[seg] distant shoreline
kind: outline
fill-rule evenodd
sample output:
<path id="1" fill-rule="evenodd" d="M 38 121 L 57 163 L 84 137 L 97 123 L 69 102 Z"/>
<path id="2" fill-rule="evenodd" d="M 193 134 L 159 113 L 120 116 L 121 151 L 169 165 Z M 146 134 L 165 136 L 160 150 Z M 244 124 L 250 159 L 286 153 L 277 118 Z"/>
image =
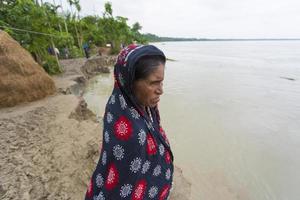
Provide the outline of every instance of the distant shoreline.
<path id="1" fill-rule="evenodd" d="M 223 41 L 227 42 L 225 41 L 300 41 L 300 39 L 296 38 L 294 39 L 182 39 L 166 40 L 154 41 L 150 41 L 150 43 L 167 42 L 200 42 L 198 41 L 202 42 L 219 41 L 223 42 Z"/>
<path id="2" fill-rule="evenodd" d="M 172 37 L 162 36 L 158 36 L 154 34 L 148 33 L 146 33 L 142 36 L 149 42 L 165 42 L 184 41 L 182 42 L 191 41 L 293 41 L 300 40 L 300 36 L 299 38 L 257 38 L 215 38 L 202 38 L 190 37 L 192 38 L 184 37 Z"/>

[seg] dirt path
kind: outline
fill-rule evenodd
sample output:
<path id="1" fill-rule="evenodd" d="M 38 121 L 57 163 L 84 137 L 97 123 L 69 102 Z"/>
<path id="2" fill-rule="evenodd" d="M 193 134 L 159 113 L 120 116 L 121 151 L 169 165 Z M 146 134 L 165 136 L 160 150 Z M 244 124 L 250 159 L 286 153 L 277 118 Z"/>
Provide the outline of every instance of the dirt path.
<path id="1" fill-rule="evenodd" d="M 86 183 L 97 159 L 100 140 L 100 125 L 91 120 L 79 121 L 69 118 L 69 115 L 74 109 L 78 103 L 77 98 L 71 95 L 57 95 L 37 103 L 40 105 L 27 105 L 23 107 L 25 113 L 12 109 L 11 112 L 17 112 L 16 116 L 4 117 L 1 111 L 0 130 L 1 135 L 0 140 L 1 145 L 0 164 L 0 199 L 82 199 L 86 188 Z"/>

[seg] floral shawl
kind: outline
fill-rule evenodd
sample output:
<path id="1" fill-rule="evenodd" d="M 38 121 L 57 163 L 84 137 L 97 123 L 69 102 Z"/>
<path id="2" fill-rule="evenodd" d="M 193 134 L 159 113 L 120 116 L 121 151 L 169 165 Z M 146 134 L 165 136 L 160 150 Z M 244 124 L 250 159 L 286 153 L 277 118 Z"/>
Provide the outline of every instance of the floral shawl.
<path id="1" fill-rule="evenodd" d="M 163 200 L 167 199 L 172 185 L 173 173 L 173 157 L 167 137 L 160 124 L 160 119 L 157 107 L 149 109 L 152 115 L 152 121 L 144 112 L 138 104 L 132 92 L 132 84 L 135 72 L 134 66 L 138 59 L 146 55 L 160 55 L 166 57 L 159 49 L 152 45 L 136 45 L 132 44 L 122 50 L 119 55 L 114 68 L 115 85 L 112 93 L 107 103 L 103 120 L 103 141 L 101 155 L 96 168 L 92 176 L 85 198 L 87 200 L 118 200 L 124 199 L 137 200 L 152 199 Z"/>

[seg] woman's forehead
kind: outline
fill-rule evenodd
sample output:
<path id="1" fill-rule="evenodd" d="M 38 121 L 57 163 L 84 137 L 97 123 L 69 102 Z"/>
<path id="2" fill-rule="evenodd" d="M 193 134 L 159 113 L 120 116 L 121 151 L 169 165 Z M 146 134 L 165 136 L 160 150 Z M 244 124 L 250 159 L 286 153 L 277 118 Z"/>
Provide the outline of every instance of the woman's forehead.
<path id="1" fill-rule="evenodd" d="M 147 78 L 147 79 L 152 80 L 163 80 L 164 78 L 164 72 L 165 66 L 164 64 L 160 64 L 156 69 L 151 72 Z"/>

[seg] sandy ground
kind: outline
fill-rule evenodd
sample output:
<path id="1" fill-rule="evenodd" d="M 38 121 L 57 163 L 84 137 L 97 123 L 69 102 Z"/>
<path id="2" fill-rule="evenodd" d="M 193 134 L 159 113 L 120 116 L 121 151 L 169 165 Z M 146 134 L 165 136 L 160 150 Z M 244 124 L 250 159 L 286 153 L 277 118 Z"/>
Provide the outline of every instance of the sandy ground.
<path id="1" fill-rule="evenodd" d="M 101 145 L 102 133 L 102 124 L 97 122 L 95 116 L 86 107 L 80 96 L 76 96 L 72 93 L 80 93 L 78 84 L 72 80 L 81 76 L 80 67 L 85 61 L 85 59 L 72 60 L 62 61 L 65 70 L 64 74 L 54 77 L 58 92 L 54 95 L 38 101 L 24 104 L 10 108 L 0 109 L 0 199 L 6 200 L 11 199 L 29 200 L 30 199 L 47 199 L 51 200 L 66 199 L 83 199 L 85 194 L 87 184 L 99 158 L 99 150 Z M 183 177 L 180 169 L 176 168 L 174 183 L 171 199 L 188 199 L 190 192 L 190 183 Z"/>

